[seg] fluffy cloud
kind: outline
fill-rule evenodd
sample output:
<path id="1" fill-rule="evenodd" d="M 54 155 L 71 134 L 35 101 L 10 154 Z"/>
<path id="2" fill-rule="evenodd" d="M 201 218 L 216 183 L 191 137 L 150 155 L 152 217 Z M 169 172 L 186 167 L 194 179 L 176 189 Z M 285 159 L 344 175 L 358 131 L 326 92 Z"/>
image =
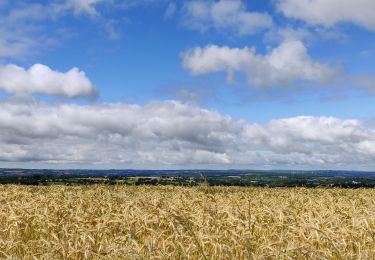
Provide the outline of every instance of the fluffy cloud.
<path id="1" fill-rule="evenodd" d="M 284 152 L 289 149 L 292 151 L 298 151 L 306 153 L 311 153 L 319 146 L 331 145 L 338 146 L 341 144 L 354 143 L 360 140 L 370 137 L 368 133 L 361 128 L 361 123 L 357 120 L 341 120 L 330 117 L 317 117 L 301 116 L 299 117 L 275 120 L 272 121 L 266 126 L 253 125 L 249 126 L 245 132 L 245 137 L 252 139 L 255 144 L 260 144 Z"/>
<path id="2" fill-rule="evenodd" d="M 209 45 L 204 48 L 198 47 L 189 50 L 182 55 L 183 59 L 183 67 L 188 70 L 194 75 L 198 75 L 222 71 L 226 71 L 228 75 L 228 79 L 231 80 L 235 72 L 241 72 L 246 75 L 249 83 L 256 86 L 283 85 L 289 85 L 297 81 L 323 81 L 327 80 L 331 77 L 334 70 L 321 63 L 312 60 L 309 56 L 305 47 L 301 41 L 293 40 L 283 42 L 281 45 L 274 49 L 264 56 L 257 54 L 255 48 L 232 48 L 225 46 L 222 47 L 214 45 Z"/>
<path id="3" fill-rule="evenodd" d="M 64 73 L 52 70 L 47 66 L 40 64 L 36 64 L 27 69 L 11 64 L 3 66 L 0 66 L 0 89 L 10 93 L 23 94 L 31 94 L 35 93 L 58 96 L 62 96 L 70 98 L 84 96 L 92 96 L 96 94 L 96 89 L 91 82 L 86 76 L 85 73 L 77 68 L 73 68 Z"/>
<path id="4" fill-rule="evenodd" d="M 253 144 L 253 148 L 265 156 L 277 157 L 280 163 L 297 164 L 312 164 L 316 167 L 328 165 L 361 165 L 369 163 L 375 159 L 375 150 L 371 148 L 375 143 L 375 131 L 365 127 L 364 123 L 358 120 L 342 120 L 330 117 L 317 117 L 301 116 L 299 117 L 275 120 L 264 126 L 256 124 L 248 125 L 244 131 L 243 137 Z"/>
<path id="5" fill-rule="evenodd" d="M 330 27 L 342 22 L 349 22 L 366 28 L 371 30 L 375 30 L 375 1 L 371 0 L 313 0 L 315 1 L 307 0 L 279 0 L 277 6 L 282 13 L 288 17 L 299 19 L 313 25 L 322 25 L 328 27 Z"/>
<path id="6" fill-rule="evenodd" d="M 75 105 L 71 104 L 52 105 L 35 102 L 17 103 L 3 100 L 0 104 L 0 162 L 30 162 L 63 164 L 81 164 L 92 167 L 96 164 L 112 167 L 118 165 L 145 167 L 152 165 L 154 167 L 176 166 L 201 167 L 255 167 L 270 166 L 274 167 L 319 168 L 323 167 L 338 168 L 349 166 L 368 168 L 373 166 L 375 158 L 375 132 L 373 128 L 368 128 L 360 120 L 344 120 L 328 117 L 298 117 L 274 120 L 264 125 L 255 124 L 238 121 L 215 112 L 177 102 L 157 102 L 144 105 L 124 104 Z"/>
<path id="7" fill-rule="evenodd" d="M 239 0 L 224 0 L 216 1 L 194 0 L 186 3 L 184 9 L 185 15 L 184 20 L 184 24 L 189 27 L 201 31 L 205 31 L 211 28 L 213 28 L 219 31 L 224 30 L 230 30 L 240 35 L 245 35 L 253 33 L 261 29 L 272 27 L 272 18 L 268 14 L 255 12 L 251 12 L 247 11 L 245 5 Z"/>
<path id="8" fill-rule="evenodd" d="M 0 103 L 0 161 L 29 161 L 83 163 L 137 163 L 180 164 L 201 163 L 208 164 L 212 163 L 221 164 L 230 162 L 226 153 L 233 146 L 240 129 L 238 124 L 231 119 L 217 113 L 173 102 L 152 103 L 144 106 L 122 104 L 82 105 L 49 105 L 37 103 L 17 104 L 10 102 Z"/>

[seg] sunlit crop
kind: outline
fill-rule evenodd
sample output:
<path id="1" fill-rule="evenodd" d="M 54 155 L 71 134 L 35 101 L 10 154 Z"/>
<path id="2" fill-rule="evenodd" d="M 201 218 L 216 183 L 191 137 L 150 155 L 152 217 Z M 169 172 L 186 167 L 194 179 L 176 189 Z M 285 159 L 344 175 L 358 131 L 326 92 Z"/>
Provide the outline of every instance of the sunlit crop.
<path id="1" fill-rule="evenodd" d="M 291 258 L 304 259 L 375 259 L 375 190 L 365 189 L 350 190 L 342 189 L 266 188 L 204 187 L 184 188 L 180 187 L 92 186 L 67 187 L 63 186 L 0 186 L 0 258 L 75 259 L 91 258 L 152 259 L 285 259 Z"/>

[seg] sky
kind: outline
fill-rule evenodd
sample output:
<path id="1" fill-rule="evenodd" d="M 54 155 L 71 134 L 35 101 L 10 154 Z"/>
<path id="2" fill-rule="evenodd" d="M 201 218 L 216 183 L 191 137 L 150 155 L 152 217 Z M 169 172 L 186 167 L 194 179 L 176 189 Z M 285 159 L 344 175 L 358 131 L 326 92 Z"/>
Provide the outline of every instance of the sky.
<path id="1" fill-rule="evenodd" d="M 183 1 L 161 0 L 0 0 L 0 167 L 44 168 L 155 169 L 311 169 L 375 170 L 375 0 L 197 0 Z"/>

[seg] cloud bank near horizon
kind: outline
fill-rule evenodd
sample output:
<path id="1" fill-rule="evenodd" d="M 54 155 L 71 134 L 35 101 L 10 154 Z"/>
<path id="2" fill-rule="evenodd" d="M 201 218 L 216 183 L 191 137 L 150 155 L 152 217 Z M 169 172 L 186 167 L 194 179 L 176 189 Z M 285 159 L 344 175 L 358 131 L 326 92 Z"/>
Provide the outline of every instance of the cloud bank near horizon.
<path id="1" fill-rule="evenodd" d="M 115 165 L 137 165 L 141 167 L 146 165 L 198 167 L 255 167 L 322 168 L 354 165 L 365 168 L 373 165 L 375 158 L 375 129 L 367 126 L 365 122 L 353 119 L 343 120 L 331 117 L 319 117 L 303 116 L 273 120 L 263 125 L 234 119 L 228 116 L 212 111 L 174 101 L 154 102 L 143 105 L 115 103 L 86 105 L 68 104 L 50 104 L 39 102 L 18 103 L 13 101 L 2 101 L 0 105 L 0 162 L 45 163 L 56 166 L 65 164 L 98 165 L 109 167 Z"/>

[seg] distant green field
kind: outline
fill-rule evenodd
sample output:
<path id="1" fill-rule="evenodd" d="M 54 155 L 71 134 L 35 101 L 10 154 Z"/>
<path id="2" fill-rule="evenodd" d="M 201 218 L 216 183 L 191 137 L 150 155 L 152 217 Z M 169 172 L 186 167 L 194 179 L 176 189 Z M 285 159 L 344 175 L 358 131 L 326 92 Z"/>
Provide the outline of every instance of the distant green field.
<path id="1" fill-rule="evenodd" d="M 30 170 L 22 169 L 16 170 L 0 169 L 0 184 L 50 185 L 82 185 L 97 184 L 120 185 L 159 185 L 192 186 L 206 185 L 213 186 L 243 186 L 266 187 L 306 187 L 313 188 L 318 187 L 363 188 L 375 188 L 375 173 L 371 172 L 323 171 L 312 171 L 308 172 L 300 171 L 266 171 L 227 170 L 223 171 L 193 170 L 186 171 L 182 170 L 166 171 L 150 170 L 146 171 L 126 170 L 104 170 L 100 171 L 88 170 Z"/>

